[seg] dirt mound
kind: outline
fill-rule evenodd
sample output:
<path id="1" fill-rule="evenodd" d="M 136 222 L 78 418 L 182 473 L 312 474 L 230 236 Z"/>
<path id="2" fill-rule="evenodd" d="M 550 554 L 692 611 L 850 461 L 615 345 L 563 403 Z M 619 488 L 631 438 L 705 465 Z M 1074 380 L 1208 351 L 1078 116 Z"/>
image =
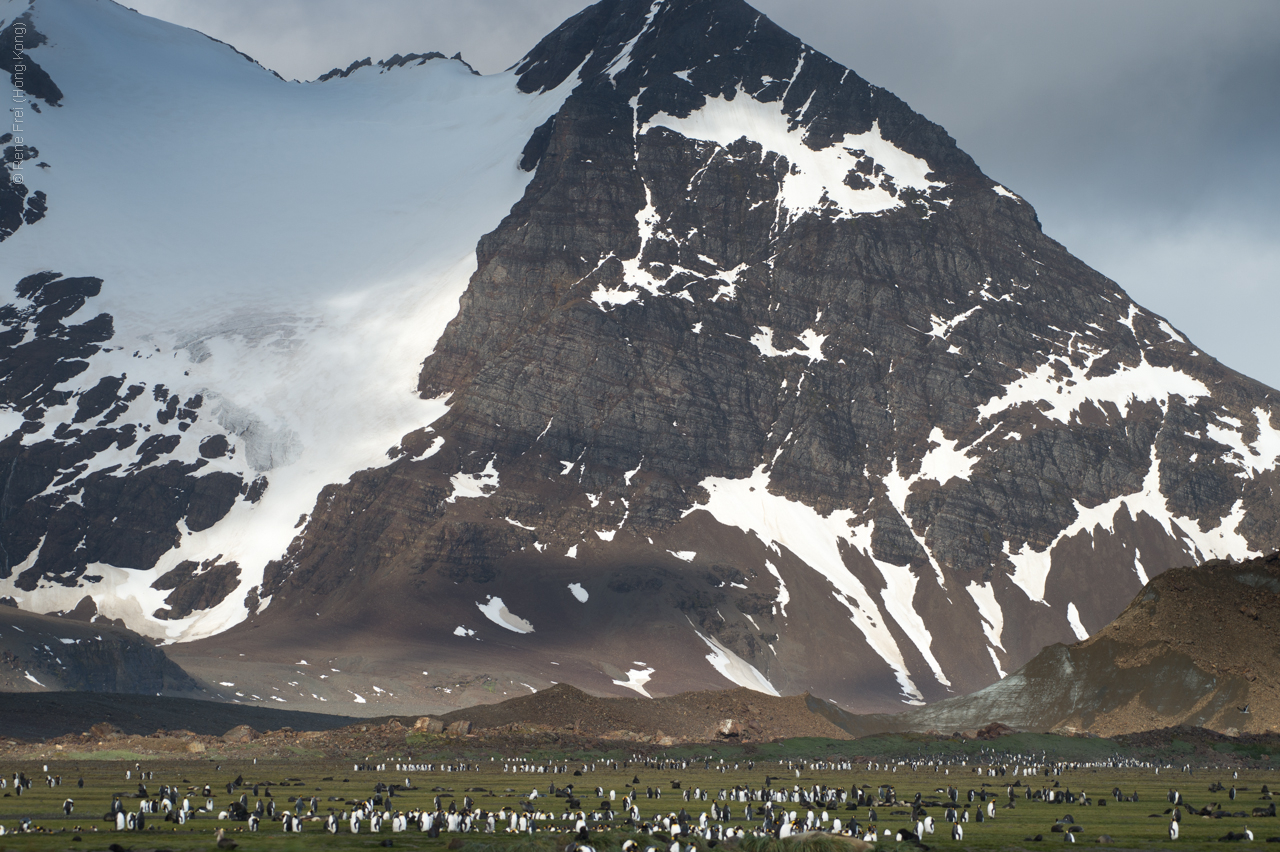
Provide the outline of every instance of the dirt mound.
<path id="1" fill-rule="evenodd" d="M 1196 568 L 1175 569 L 1155 578 L 1112 624 L 1081 644 L 1082 650 L 1103 644 L 1114 646 L 1114 666 L 1130 677 L 1170 659 L 1186 660 L 1180 669 L 1185 679 L 1205 682 L 1194 705 L 1180 712 L 1160 700 L 1167 685 L 1149 680 L 1141 683 L 1137 700 L 1098 715 L 1089 729 L 1102 733 L 1117 733 L 1172 726 L 1189 722 L 1229 734 L 1280 732 L 1280 651 L 1275 642 L 1276 623 L 1280 620 L 1280 554 L 1239 563 L 1214 560 Z"/>
<path id="2" fill-rule="evenodd" d="M 728 740 L 755 741 L 786 737 L 816 737 L 849 738 L 849 734 L 809 708 L 806 695 L 777 698 L 743 688 L 729 690 L 693 692 L 658 699 L 598 698 L 564 683 L 554 687 L 497 704 L 467 708 L 440 717 L 445 724 L 468 720 L 475 728 L 540 727 L 570 730 L 581 735 L 643 742 Z"/>

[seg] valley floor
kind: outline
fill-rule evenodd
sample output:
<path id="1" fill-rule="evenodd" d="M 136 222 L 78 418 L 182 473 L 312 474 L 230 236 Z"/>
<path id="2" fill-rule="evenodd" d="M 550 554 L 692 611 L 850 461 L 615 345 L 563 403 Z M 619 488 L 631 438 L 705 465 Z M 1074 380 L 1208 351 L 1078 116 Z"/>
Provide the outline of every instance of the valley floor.
<path id="1" fill-rule="evenodd" d="M 964 849 L 1028 849 L 1065 839 L 1053 826 L 1070 815 L 1081 843 L 1108 836 L 1119 849 L 1168 849 L 1168 791 L 1178 789 L 1186 802 L 1178 848 L 1204 848 L 1248 826 L 1259 841 L 1280 835 L 1280 820 L 1246 815 L 1271 804 L 1265 786 L 1278 783 L 1268 750 L 1217 749 L 1188 732 L 1138 744 L 1087 738 L 1015 735 L 988 742 L 892 735 L 855 741 L 793 740 L 749 747 L 718 744 L 651 751 L 646 758 L 616 743 L 607 751 L 589 749 L 566 738 L 526 741 L 519 755 L 503 751 L 516 743 L 400 733 L 397 741 L 384 726 L 365 725 L 366 740 L 352 742 L 346 758 L 322 756 L 306 738 L 270 738 L 173 755 L 149 753 L 138 737 L 102 741 L 113 749 L 77 751 L 66 745 L 40 743 L 0 756 L 0 775 L 7 783 L 0 798 L 0 823 L 7 831 L 3 848 L 100 850 L 116 843 L 126 849 L 208 849 L 221 827 L 245 850 L 395 847 L 559 852 L 573 839 L 567 798 L 550 795 L 571 785 L 588 815 L 612 795 L 615 810 L 628 790 L 636 790 L 643 824 L 685 809 L 695 825 L 722 791 L 741 785 L 786 790 L 822 785 L 873 792 L 891 784 L 899 801 L 910 802 L 917 792 L 939 825 L 925 845 Z M 494 833 L 444 834 L 434 839 L 416 830 L 370 838 L 368 820 L 354 837 L 344 821 L 337 836 L 326 835 L 319 819 L 373 797 L 376 785 L 402 785 L 391 800 L 393 810 L 432 809 L 437 795 L 445 809 L 471 795 L 477 809 L 517 813 L 535 788 L 540 794 L 534 806 L 549 813 L 533 834 Z M 154 816 L 145 832 L 118 834 L 104 817 L 116 795 L 128 810 L 136 811 L 139 772 L 153 798 L 162 784 L 177 786 L 195 809 L 207 805 L 202 786 L 210 784 L 213 809 L 179 827 Z M 317 819 L 305 822 L 301 836 L 284 836 L 279 821 L 263 821 L 260 832 L 249 834 L 242 822 L 217 819 L 216 814 L 245 793 L 250 806 L 274 800 L 278 811 L 295 808 L 294 799 L 318 799 Z M 942 818 L 947 786 L 958 789 L 959 808 L 975 815 L 984 795 L 996 801 L 996 819 L 964 824 L 964 840 L 952 841 Z M 829 839 L 802 841 L 746 838 L 738 843 L 747 852 L 828 852 L 849 847 Z M 601 852 L 616 852 L 635 831 L 618 820 L 589 822 L 592 847 Z M 911 827 L 910 804 L 877 804 L 875 823 L 880 832 Z M 843 805 L 828 812 L 827 829 L 835 819 L 869 825 L 869 808 Z M 1054 790 L 1071 791 L 1078 801 L 1054 805 L 1027 796 Z M 1031 774 L 989 775 L 989 768 L 1018 762 L 1034 767 Z M 742 803 L 733 803 L 730 827 L 758 827 L 761 820 L 745 821 Z M 667 850 L 672 837 L 660 830 L 639 842 Z M 1216 804 L 1228 815 L 1217 818 L 1192 816 L 1189 811 Z M 34 783 L 16 796 L 14 779 L 21 772 Z M 25 818 L 38 833 L 13 834 Z M 1045 755 L 1065 762 L 1048 768 L 1037 763 Z M 228 796 L 227 784 L 238 777 L 245 783 Z M 801 803 L 777 806 L 806 815 Z M 72 815 L 62 813 L 66 798 L 75 800 Z M 1140 752 L 1164 766 L 1141 765 Z M 697 838 L 693 846 L 706 850 L 713 844 Z"/>

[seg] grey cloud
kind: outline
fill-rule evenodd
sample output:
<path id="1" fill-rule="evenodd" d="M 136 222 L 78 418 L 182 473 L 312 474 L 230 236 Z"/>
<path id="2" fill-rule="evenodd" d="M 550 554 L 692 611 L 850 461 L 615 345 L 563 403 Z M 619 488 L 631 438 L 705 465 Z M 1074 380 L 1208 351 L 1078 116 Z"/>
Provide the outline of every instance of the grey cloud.
<path id="1" fill-rule="evenodd" d="M 223 0 L 125 0 L 140 12 L 197 29 L 235 46 L 289 79 L 311 80 L 334 67 L 343 67 L 366 56 L 376 60 L 398 53 L 437 51 L 450 55 L 458 52 L 483 74 L 499 71 L 514 63 L 548 31 L 583 7 L 581 0 L 470 0 L 460 3 L 455 0 Z"/>
<path id="2" fill-rule="evenodd" d="M 1279 208 L 1273 199 L 1280 178 L 1280 2 L 1254 0 L 1210 4 L 1194 0 L 1074 0 L 1070 3 L 1029 3 L 1013 0 L 757 0 L 756 7 L 808 43 L 896 94 L 949 131 L 989 175 L 1032 201 L 1047 231 L 1228 365 L 1280 387 L 1280 362 L 1270 354 L 1271 320 L 1280 306 Z M 307 79 L 357 59 L 415 51 L 460 52 L 483 73 L 508 67 L 548 31 L 585 4 L 580 0 L 268 0 L 131 0 L 140 11 L 200 29 L 243 50 L 288 77 Z"/>

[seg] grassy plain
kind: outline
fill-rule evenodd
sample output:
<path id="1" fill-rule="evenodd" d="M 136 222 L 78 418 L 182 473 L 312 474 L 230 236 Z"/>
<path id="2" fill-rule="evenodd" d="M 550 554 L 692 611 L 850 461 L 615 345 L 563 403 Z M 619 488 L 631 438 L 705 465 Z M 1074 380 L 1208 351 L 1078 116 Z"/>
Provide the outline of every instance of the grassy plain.
<path id="1" fill-rule="evenodd" d="M 213 849 L 216 828 L 225 828 L 242 850 L 373 849 L 388 841 L 402 849 L 463 849 L 486 852 L 560 852 L 571 840 L 559 819 L 545 824 L 538 835 L 477 834 L 429 837 L 416 831 L 350 834 L 326 835 L 319 822 L 308 822 L 301 835 L 283 835 L 278 822 L 265 822 L 257 834 L 244 833 L 244 825 L 201 813 L 180 829 L 153 816 L 149 831 L 117 833 L 103 818 L 114 794 L 121 794 L 127 810 L 137 810 L 137 762 L 154 776 L 144 782 L 153 796 L 163 784 L 197 788 L 192 807 L 205 803 L 198 789 L 209 783 L 217 810 L 229 805 L 226 783 L 242 775 L 253 806 L 252 785 L 258 783 L 264 801 L 268 786 L 280 812 L 291 807 L 289 797 L 319 797 L 319 814 L 347 810 L 350 802 L 371 797 L 375 783 L 402 784 L 410 776 L 414 788 L 395 795 L 397 809 L 430 808 L 437 794 L 447 803 L 471 795 L 480 809 L 517 808 L 536 786 L 541 808 L 564 812 L 565 799 L 546 798 L 549 785 L 573 785 L 585 811 L 596 807 L 595 787 L 616 791 L 618 802 L 638 777 L 639 806 L 644 819 L 685 809 L 696 820 L 721 790 L 741 784 L 759 788 L 770 775 L 774 789 L 820 784 L 846 788 L 892 784 L 901 800 L 910 800 L 918 790 L 926 800 L 943 798 L 937 790 L 956 785 L 963 805 L 969 789 L 997 795 L 994 821 L 966 823 L 964 840 L 952 842 L 940 808 L 928 808 L 938 822 L 937 833 L 923 839 L 928 847 L 978 850 L 1036 849 L 1065 839 L 1050 829 L 1067 813 L 1082 827 L 1076 842 L 1093 844 L 1104 833 L 1120 849 L 1221 848 L 1220 837 L 1249 825 L 1259 842 L 1280 835 L 1280 821 L 1274 818 L 1232 817 L 1213 819 L 1184 815 L 1180 840 L 1168 841 L 1167 792 L 1175 787 L 1194 809 L 1216 802 L 1225 810 L 1243 813 L 1264 805 L 1262 785 L 1277 785 L 1277 774 L 1258 761 L 1240 768 L 1204 768 L 1204 764 L 1237 755 L 1189 751 L 1175 740 L 1162 756 L 1175 764 L 1193 763 L 1192 774 L 1174 769 L 1073 767 L 1052 775 L 991 777 L 974 771 L 977 761 L 994 759 L 982 748 L 1037 755 L 1050 745 L 1057 760 L 1101 761 L 1117 752 L 1110 741 L 1018 735 L 993 743 L 930 741 L 929 755 L 967 764 L 912 769 L 895 761 L 920 757 L 922 742 L 899 736 L 855 741 L 797 740 L 757 745 L 750 755 L 731 745 L 667 749 L 668 758 L 713 758 L 710 769 L 700 759 L 685 768 L 660 768 L 633 762 L 611 766 L 608 758 L 626 762 L 627 753 L 529 754 L 530 762 L 553 760 L 570 771 L 556 775 L 503 771 L 511 763 L 479 752 L 460 758 L 443 750 L 428 758 L 430 742 L 416 742 L 414 762 L 470 761 L 472 771 L 396 771 L 396 755 L 374 758 L 387 763 L 387 771 L 354 771 L 352 762 L 301 754 L 251 758 L 209 755 L 199 759 L 160 759 L 114 753 L 66 754 L 46 760 L 0 760 L 0 772 L 9 782 L 0 795 L 0 822 L 10 833 L 0 837 L 0 850 L 106 850 L 114 843 L 129 851 Z M 850 771 L 790 766 L 786 761 L 875 754 L 882 766 L 868 769 L 865 759 Z M 830 844 L 750 839 L 740 844 L 744 852 L 826 852 Z M 1089 795 L 1094 804 L 1050 804 L 1025 798 L 1025 792 L 1056 786 Z M 910 827 L 908 807 L 877 807 L 880 830 Z M 631 833 L 618 827 L 592 838 L 598 852 L 616 851 Z M 840 808 L 829 816 L 867 824 L 866 808 L 853 812 Z M 20 796 L 14 794 L 13 776 L 22 771 L 35 783 Z M 698 788 L 709 791 L 708 802 L 684 801 L 682 792 Z M 47 833 L 13 834 L 23 817 Z M 1238 790 L 1234 803 L 1225 791 L 1209 793 L 1214 781 Z M 1017 782 L 1015 808 L 1006 809 L 1008 785 Z M 1117 802 L 1110 794 L 1115 786 L 1138 802 Z M 73 814 L 64 816 L 61 803 L 70 796 L 76 804 Z M 661 799 L 645 798 L 646 787 L 662 788 Z M 742 825 L 742 804 L 733 804 L 735 825 Z M 670 841 L 640 840 L 665 851 Z M 61 786 L 49 787 L 45 778 L 61 775 Z"/>

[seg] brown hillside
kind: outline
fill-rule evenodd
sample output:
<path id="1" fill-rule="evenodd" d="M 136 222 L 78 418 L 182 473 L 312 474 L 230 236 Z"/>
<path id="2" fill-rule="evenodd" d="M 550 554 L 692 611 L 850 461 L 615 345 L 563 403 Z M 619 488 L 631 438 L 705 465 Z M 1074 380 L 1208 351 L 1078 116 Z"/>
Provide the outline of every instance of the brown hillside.
<path id="1" fill-rule="evenodd" d="M 813 736 L 847 739 L 851 735 L 809 709 L 804 695 L 777 698 L 743 688 L 729 690 L 692 692 L 659 699 L 595 697 L 567 684 L 559 684 L 549 689 L 496 704 L 466 708 L 440 717 L 444 722 L 469 721 L 477 728 L 528 725 L 575 729 L 579 734 L 617 739 L 670 738 L 674 741 L 715 739 L 720 722 L 731 719 L 737 722 L 739 732 L 733 737 L 743 741 L 790 737 Z"/>
<path id="2" fill-rule="evenodd" d="M 1190 715 L 1208 710 L 1214 698 L 1229 690 L 1239 697 L 1223 704 L 1202 722 L 1209 728 L 1259 733 L 1280 731 L 1280 583 L 1280 554 L 1275 554 L 1239 564 L 1215 560 L 1198 567 L 1171 570 L 1154 579 L 1114 622 L 1079 646 L 1085 649 L 1100 643 L 1114 643 L 1113 665 L 1124 672 L 1136 672 L 1169 655 L 1185 656 L 1191 665 L 1214 681 Z M 1097 720 L 1093 727 L 1104 727 L 1110 731 L 1147 729 L 1180 723 L 1186 719 L 1165 718 L 1148 702 L 1139 702 L 1116 708 Z"/>
<path id="3" fill-rule="evenodd" d="M 1112 623 L 1081 643 L 1049 645 L 1018 671 L 979 691 L 895 715 L 858 716 L 827 706 L 824 714 L 857 736 L 882 731 L 972 730 L 994 721 L 1029 731 L 1082 731 L 1107 736 L 1181 726 L 1203 727 L 1233 735 L 1280 733 L 1280 554 L 1237 563 L 1214 560 L 1197 567 L 1173 569 L 1153 579 Z"/>

